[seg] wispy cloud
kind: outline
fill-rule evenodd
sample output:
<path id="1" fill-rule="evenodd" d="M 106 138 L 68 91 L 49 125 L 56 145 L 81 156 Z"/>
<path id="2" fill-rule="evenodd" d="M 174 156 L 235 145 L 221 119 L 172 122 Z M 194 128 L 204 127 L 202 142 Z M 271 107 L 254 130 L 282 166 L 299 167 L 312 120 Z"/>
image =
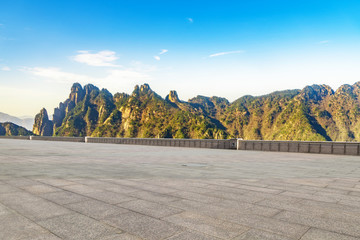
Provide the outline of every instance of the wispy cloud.
<path id="1" fill-rule="evenodd" d="M 321 45 L 327 44 L 331 41 L 328 40 L 325 40 L 318 42 L 318 44 L 323 44 Z"/>
<path id="2" fill-rule="evenodd" d="M 10 67 L 6 66 L 5 66 L 0 69 L 3 71 L 9 71 L 12 69 Z"/>
<path id="3" fill-rule="evenodd" d="M 238 51 L 234 51 L 222 52 L 216 53 L 209 55 L 210 58 L 215 57 L 226 55 L 231 54 L 236 54 L 245 52 L 242 50 L 236 50 Z"/>
<path id="4" fill-rule="evenodd" d="M 135 84 L 142 81 L 150 79 L 150 76 L 145 73 L 136 70 L 131 68 L 127 69 L 110 69 L 105 72 L 105 76 L 98 78 L 91 77 L 86 75 L 68 72 L 62 70 L 58 68 L 50 67 L 46 68 L 42 67 L 37 67 L 29 68 L 25 67 L 22 70 L 32 75 L 44 78 L 49 81 L 53 81 L 61 83 L 65 83 L 70 84 L 74 82 L 78 82 L 84 84 L 91 82 L 91 83 L 96 84 L 102 86 L 120 86 L 127 83 Z"/>
<path id="5" fill-rule="evenodd" d="M 121 66 L 114 63 L 118 58 L 116 55 L 116 52 L 112 51 L 105 50 L 95 53 L 90 53 L 90 51 L 78 51 L 79 54 L 73 57 L 74 60 L 81 63 L 84 63 L 91 66 L 104 67 L 119 67 Z"/>
<path id="6" fill-rule="evenodd" d="M 194 22 L 193 18 L 186 18 L 189 23 L 193 23 Z"/>
<path id="7" fill-rule="evenodd" d="M 63 71 L 61 69 L 53 67 L 43 68 L 45 67 L 32 67 L 34 68 L 28 67 L 26 67 L 22 69 L 22 70 L 31 74 L 37 76 L 49 79 L 50 80 L 54 80 L 58 82 L 68 83 L 77 82 L 88 82 L 93 80 L 91 77 L 79 74 L 72 73 Z"/>
<path id="8" fill-rule="evenodd" d="M 161 55 L 167 53 L 169 51 L 166 49 L 162 49 L 160 53 L 158 54 Z"/>
<path id="9" fill-rule="evenodd" d="M 162 55 L 168 52 L 168 50 L 166 49 L 162 49 L 159 53 L 159 54 L 155 56 L 154 57 L 155 60 L 160 61 L 161 60 L 160 56 L 157 56 L 160 55 Z"/>

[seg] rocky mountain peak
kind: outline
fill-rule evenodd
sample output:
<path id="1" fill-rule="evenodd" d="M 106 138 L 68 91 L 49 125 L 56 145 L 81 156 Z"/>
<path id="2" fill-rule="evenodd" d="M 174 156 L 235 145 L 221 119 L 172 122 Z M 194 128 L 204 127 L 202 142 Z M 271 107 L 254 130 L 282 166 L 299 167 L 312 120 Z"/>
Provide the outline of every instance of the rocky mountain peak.
<path id="1" fill-rule="evenodd" d="M 150 91 L 152 91 L 149 85 L 145 83 L 146 84 L 141 85 L 140 90 L 140 92 L 146 93 Z"/>
<path id="2" fill-rule="evenodd" d="M 69 97 L 70 101 L 74 102 L 76 104 L 81 101 L 83 100 L 85 93 L 84 95 L 84 91 L 82 87 L 79 83 L 74 83 L 71 89 L 71 91 Z"/>
<path id="3" fill-rule="evenodd" d="M 91 84 L 88 84 L 84 86 L 84 90 L 86 95 L 90 94 L 91 92 L 95 90 L 96 91 L 100 90 L 99 89 L 99 88 Z"/>
<path id="4" fill-rule="evenodd" d="M 180 102 L 180 100 L 176 91 L 175 90 L 171 90 L 169 94 L 170 95 L 167 95 L 165 99 L 171 102 L 176 103 Z"/>
<path id="5" fill-rule="evenodd" d="M 326 97 L 334 94 L 334 92 L 329 85 L 318 85 L 314 84 L 316 85 L 307 86 L 300 92 L 299 96 L 303 98 L 305 100 L 311 100 L 315 102 L 319 101 Z"/>
<path id="6" fill-rule="evenodd" d="M 33 133 L 37 135 L 44 136 L 52 136 L 53 134 L 53 122 L 49 120 L 47 112 L 45 108 L 43 108 L 39 111 L 41 112 L 35 116 L 35 122 L 33 126 Z"/>
<path id="7" fill-rule="evenodd" d="M 345 84 L 341 86 L 337 89 L 336 94 L 350 94 L 352 93 L 354 88 L 353 87 L 353 86 L 346 84 Z"/>
<path id="8" fill-rule="evenodd" d="M 135 85 L 134 89 L 131 95 L 131 96 L 135 97 L 139 96 L 140 90 L 140 89 L 138 85 Z"/>

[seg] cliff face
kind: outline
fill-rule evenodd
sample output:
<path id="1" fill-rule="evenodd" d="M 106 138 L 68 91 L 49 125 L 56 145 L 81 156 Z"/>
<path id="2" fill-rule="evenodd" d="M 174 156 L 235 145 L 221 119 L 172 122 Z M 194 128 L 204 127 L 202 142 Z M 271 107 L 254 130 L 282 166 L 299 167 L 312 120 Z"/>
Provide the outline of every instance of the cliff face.
<path id="1" fill-rule="evenodd" d="M 34 134 L 22 127 L 10 122 L 6 122 L 4 123 L 0 123 L 0 136 L 29 136 Z"/>
<path id="2" fill-rule="evenodd" d="M 147 84 L 135 87 L 132 94 L 118 93 L 113 95 L 105 89 L 101 90 L 90 84 L 83 87 L 79 84 L 73 85 L 68 99 L 63 102 L 55 109 L 53 123 L 54 135 L 63 136 L 101 136 L 124 137 L 160 137 L 183 138 L 233 138 L 279 140 L 309 140 L 360 141 L 360 82 L 353 85 L 344 85 L 335 91 L 325 85 L 316 85 L 308 86 L 301 90 L 288 90 L 257 97 L 245 96 L 231 103 L 224 98 L 199 96 L 191 99 L 187 102 L 180 100 L 176 91 L 171 91 L 164 99 L 153 91 Z M 48 121 L 46 110 L 35 116 L 34 134 L 50 133 L 49 127 L 52 123 Z"/>
<path id="3" fill-rule="evenodd" d="M 53 134 L 53 122 L 49 120 L 47 112 L 45 108 L 41 109 L 40 113 L 35 116 L 35 119 L 33 127 L 33 133 L 40 136 L 52 136 Z"/>

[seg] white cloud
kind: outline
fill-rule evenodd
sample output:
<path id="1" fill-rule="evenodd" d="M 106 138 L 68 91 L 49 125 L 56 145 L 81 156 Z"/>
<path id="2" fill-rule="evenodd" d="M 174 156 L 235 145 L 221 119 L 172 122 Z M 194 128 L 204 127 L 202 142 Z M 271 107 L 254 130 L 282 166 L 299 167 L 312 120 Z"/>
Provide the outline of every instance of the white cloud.
<path id="1" fill-rule="evenodd" d="M 318 44 L 327 44 L 331 41 L 327 40 L 322 41 L 318 42 Z"/>
<path id="2" fill-rule="evenodd" d="M 84 63 L 91 66 L 104 67 L 120 67 L 120 65 L 117 65 L 113 63 L 119 58 L 116 56 L 116 52 L 112 51 L 105 50 L 95 53 L 90 53 L 90 51 L 78 51 L 79 55 L 74 56 L 74 60 L 81 63 Z"/>
<path id="3" fill-rule="evenodd" d="M 35 67 L 33 68 L 23 68 L 22 70 L 31 74 L 35 76 L 41 77 L 49 81 L 54 81 L 60 83 L 73 84 L 71 83 L 78 82 L 82 84 L 86 84 L 91 83 L 101 88 L 106 88 L 114 92 L 119 91 L 124 88 L 131 90 L 136 84 L 140 84 L 147 80 L 152 79 L 149 75 L 138 70 L 132 68 L 126 69 L 110 69 L 106 71 L 103 77 L 96 77 L 96 78 L 85 75 L 62 71 L 61 69 L 49 67 L 50 68 Z"/>
<path id="4" fill-rule="evenodd" d="M 10 67 L 6 66 L 5 66 L 0 69 L 3 71 L 9 71 L 12 69 Z"/>
<path id="5" fill-rule="evenodd" d="M 67 83 L 79 82 L 84 83 L 89 82 L 93 80 L 93 78 L 84 75 L 67 72 L 60 70 L 62 69 L 50 67 L 48 68 L 39 67 L 35 67 L 33 68 L 24 68 L 23 71 L 27 72 L 33 75 L 45 78 L 49 80 L 54 80 L 58 82 Z"/>
<path id="6" fill-rule="evenodd" d="M 237 50 L 239 51 L 235 51 L 221 52 L 209 55 L 209 57 L 215 57 L 231 54 L 242 53 L 245 51 L 241 50 Z"/>
<path id="7" fill-rule="evenodd" d="M 187 20 L 189 23 L 193 23 L 193 21 L 194 23 L 193 18 L 187 18 Z"/>
<path id="8" fill-rule="evenodd" d="M 162 49 L 160 53 L 158 54 L 161 55 L 167 53 L 169 51 L 166 49 Z"/>
<path id="9" fill-rule="evenodd" d="M 155 60 L 160 61 L 161 60 L 160 56 L 157 56 L 160 55 L 162 55 L 168 52 L 168 50 L 166 49 L 162 49 L 159 53 L 159 54 L 155 56 L 154 57 Z"/>

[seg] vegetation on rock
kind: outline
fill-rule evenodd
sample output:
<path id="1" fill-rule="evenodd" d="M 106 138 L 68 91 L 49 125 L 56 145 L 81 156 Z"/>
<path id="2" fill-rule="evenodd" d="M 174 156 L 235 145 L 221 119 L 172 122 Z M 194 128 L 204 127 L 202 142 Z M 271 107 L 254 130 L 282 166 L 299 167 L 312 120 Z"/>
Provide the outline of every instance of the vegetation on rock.
<path id="1" fill-rule="evenodd" d="M 6 122 L 4 123 L 0 123 L 0 136 L 28 136 L 33 135 L 33 133 L 22 127 L 10 122 Z"/>
<path id="2" fill-rule="evenodd" d="M 316 85 L 308 86 L 301 90 L 292 90 L 280 91 L 262 96 L 244 96 L 231 103 L 226 98 L 198 96 L 186 102 L 180 100 L 176 91 L 171 91 L 164 99 L 153 91 L 147 84 L 135 87 L 131 95 L 124 93 L 117 93 L 113 95 L 105 89 L 101 90 L 94 85 L 88 84 L 83 87 L 77 83 L 72 86 L 69 98 L 59 105 L 54 112 L 53 124 L 46 121 L 47 115 L 44 109 L 35 118 L 34 133 L 41 135 L 45 132 L 49 133 L 48 126 L 53 126 L 53 134 L 59 136 L 95 136 L 159 138 L 195 138 L 220 139 L 233 138 L 275 140 L 348 141 L 360 141 L 360 82 L 353 85 L 343 85 L 336 91 L 325 85 Z"/>
<path id="3" fill-rule="evenodd" d="M 53 134 L 53 122 L 49 120 L 47 112 L 45 108 L 41 109 L 40 113 L 35 116 L 35 118 L 33 128 L 33 133 L 40 136 L 52 136 Z"/>

